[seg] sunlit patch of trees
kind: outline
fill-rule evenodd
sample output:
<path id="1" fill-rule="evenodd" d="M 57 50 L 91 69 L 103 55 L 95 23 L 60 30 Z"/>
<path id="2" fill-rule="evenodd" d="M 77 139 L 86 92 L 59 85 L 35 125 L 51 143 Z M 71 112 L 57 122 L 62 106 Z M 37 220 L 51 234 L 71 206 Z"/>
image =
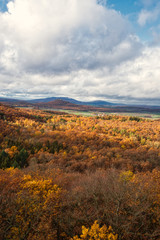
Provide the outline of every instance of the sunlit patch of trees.
<path id="1" fill-rule="evenodd" d="M 31 240 L 35 239 L 76 240 L 80 239 L 141 240 L 160 240 L 160 120 L 156 121 L 133 117 L 116 116 L 112 115 L 100 117 L 89 117 L 77 116 L 63 113 L 45 112 L 39 110 L 17 109 L 0 105 L 0 232 L 0 240 L 17 239 Z"/>

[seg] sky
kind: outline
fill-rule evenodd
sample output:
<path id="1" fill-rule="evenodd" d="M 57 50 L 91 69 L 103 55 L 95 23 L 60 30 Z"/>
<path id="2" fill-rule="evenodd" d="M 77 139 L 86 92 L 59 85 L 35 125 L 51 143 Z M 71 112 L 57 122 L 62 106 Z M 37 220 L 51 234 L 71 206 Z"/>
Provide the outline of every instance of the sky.
<path id="1" fill-rule="evenodd" d="M 4 97 L 22 99 L 33 99 L 49 97 L 68 97 L 83 101 L 102 100 L 119 103 L 160 105 L 160 2 L 156 0 L 64 0 L 0 0 L 0 97 Z"/>

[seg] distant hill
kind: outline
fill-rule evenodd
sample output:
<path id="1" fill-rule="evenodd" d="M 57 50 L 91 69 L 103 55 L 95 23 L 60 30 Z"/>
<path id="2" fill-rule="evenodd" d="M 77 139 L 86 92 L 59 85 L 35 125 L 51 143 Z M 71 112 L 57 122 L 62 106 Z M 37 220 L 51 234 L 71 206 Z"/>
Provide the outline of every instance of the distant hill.
<path id="1" fill-rule="evenodd" d="M 83 102 L 83 104 L 95 106 L 105 107 L 106 106 L 116 106 L 119 104 L 116 104 L 109 102 L 98 100 L 97 101 L 85 102 Z M 121 105 L 120 103 L 119 105 Z"/>
<path id="2" fill-rule="evenodd" d="M 76 104 L 80 104 L 81 102 L 71 98 L 65 97 L 49 97 L 51 98 L 46 98 L 38 99 L 28 100 L 29 103 L 34 103 L 32 104 L 37 103 L 43 103 L 41 102 L 46 103 L 51 102 L 55 100 L 62 100 L 72 103 Z"/>
<path id="3" fill-rule="evenodd" d="M 18 102 L 19 100 L 7 98 L 0 97 L 0 102 Z"/>
<path id="4" fill-rule="evenodd" d="M 42 99 L 25 100 L 27 101 L 15 99 L 5 98 L 0 97 L 0 103 L 14 107 L 22 107 L 50 109 L 61 109 L 65 110 L 86 111 L 104 112 L 113 113 L 119 113 L 123 112 L 128 113 L 145 113 L 160 114 L 160 106 L 130 105 L 118 104 L 114 104 L 109 102 L 97 100 L 97 101 L 86 102 L 78 101 L 74 99 L 65 97 L 60 98 L 58 97 L 54 97 Z"/>
<path id="5" fill-rule="evenodd" d="M 0 102 L 4 104 L 5 104 L 17 107 L 31 107 L 34 105 L 26 101 L 22 100 L 15 99 L 5 98 L 0 98 Z"/>
<path id="6" fill-rule="evenodd" d="M 91 106 L 87 105 L 75 104 L 68 101 L 63 100 L 59 99 L 54 100 L 49 102 L 43 102 L 35 103 L 34 105 L 38 107 L 38 108 L 42 108 L 57 109 L 68 109 L 72 110 L 87 111 L 97 111 L 97 110 L 101 111 L 105 111 L 107 109 Z"/>
<path id="7" fill-rule="evenodd" d="M 90 111 L 88 110 L 95 111 L 93 110 L 97 111 L 100 108 L 102 108 L 101 110 L 104 111 L 107 109 L 102 109 L 110 107 L 109 108 L 116 105 L 112 103 L 103 101 L 98 101 L 84 102 L 73 99 L 72 98 L 64 97 L 58 98 L 60 97 L 52 97 L 50 98 L 41 99 L 25 100 L 27 101 L 14 99 L 6 98 L 0 98 L 0 102 L 4 103 L 5 104 L 17 107 L 30 107 L 49 108 L 72 109 Z"/>
<path id="8" fill-rule="evenodd" d="M 41 102 L 46 103 L 51 102 L 55 100 L 61 100 L 69 102 L 74 104 L 83 105 L 98 106 L 107 106 L 118 105 L 122 105 L 120 104 L 116 104 L 104 101 L 99 100 L 95 101 L 91 101 L 87 102 L 79 101 L 71 98 L 63 97 L 50 97 L 52 98 L 39 99 L 35 99 L 27 101 L 34 104 L 35 103 L 43 103 Z"/>
<path id="9" fill-rule="evenodd" d="M 71 102 L 60 99 L 55 99 L 55 100 L 48 102 L 43 102 L 35 103 L 34 106 L 39 108 L 52 109 L 74 110 L 79 111 L 86 111 L 105 112 L 119 113 L 123 112 L 130 113 L 136 112 L 134 113 L 160 113 L 160 107 L 158 108 L 147 106 L 132 106 L 126 105 L 122 106 L 114 105 L 115 106 L 109 105 L 104 105 L 105 102 L 101 101 L 95 101 L 95 105 L 90 105 L 85 103 L 85 105 L 79 104 L 71 103 Z"/>
<path id="10" fill-rule="evenodd" d="M 34 104 L 37 106 L 43 107 L 41 106 L 46 107 L 52 107 L 50 108 L 57 107 L 61 107 L 61 106 L 65 107 L 66 106 L 71 107 L 75 107 L 78 105 L 67 101 L 66 101 L 59 99 L 55 99 L 55 100 L 47 102 L 41 102 Z"/>

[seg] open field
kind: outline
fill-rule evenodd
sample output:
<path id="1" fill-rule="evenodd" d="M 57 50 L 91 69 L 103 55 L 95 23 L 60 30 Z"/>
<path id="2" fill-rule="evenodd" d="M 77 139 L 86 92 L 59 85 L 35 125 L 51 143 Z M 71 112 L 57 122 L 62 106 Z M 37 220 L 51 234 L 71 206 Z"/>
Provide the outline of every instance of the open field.
<path id="1" fill-rule="evenodd" d="M 55 111 L 64 112 L 70 114 L 76 115 L 89 116 L 95 116 L 112 115 L 129 116 L 136 116 L 141 118 L 152 119 L 160 119 L 160 113 L 155 114 L 147 113 L 148 112 L 144 113 L 130 112 L 131 113 L 125 112 L 112 112 L 114 113 L 107 112 L 103 111 L 105 112 L 85 111 L 77 111 L 71 110 L 55 109 L 43 109 L 41 110 L 50 111 Z"/>

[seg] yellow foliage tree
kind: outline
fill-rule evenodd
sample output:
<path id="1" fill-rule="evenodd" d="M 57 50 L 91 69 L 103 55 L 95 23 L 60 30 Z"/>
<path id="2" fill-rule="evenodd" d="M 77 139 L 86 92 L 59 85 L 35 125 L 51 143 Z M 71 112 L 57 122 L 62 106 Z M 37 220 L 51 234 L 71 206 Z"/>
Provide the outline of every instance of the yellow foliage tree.
<path id="1" fill-rule="evenodd" d="M 22 181 L 21 189 L 18 193 L 17 204 L 18 209 L 14 226 L 11 228 L 11 232 L 9 233 L 8 238 L 17 240 L 20 239 L 39 239 L 40 235 L 43 231 L 44 225 L 46 230 L 46 236 L 50 234 L 47 231 L 50 227 L 50 226 L 45 226 L 48 219 L 48 225 L 49 225 L 49 221 L 50 217 L 55 218 L 57 217 L 59 209 L 59 197 L 61 192 L 61 188 L 59 188 L 55 183 L 54 185 L 52 180 L 44 180 L 42 177 L 34 178 L 30 175 L 25 175 Z"/>
<path id="2" fill-rule="evenodd" d="M 120 180 L 122 180 L 124 182 L 128 182 L 132 180 L 134 176 L 133 172 L 129 170 L 130 171 L 123 171 L 120 175 Z"/>
<path id="3" fill-rule="evenodd" d="M 99 225 L 97 221 L 95 221 L 93 225 L 92 224 L 91 228 L 87 228 L 84 226 L 82 226 L 82 234 L 79 236 L 81 237 L 75 236 L 70 240 L 117 240 L 118 235 L 114 233 L 111 227 L 111 225 L 108 229 L 104 224 L 101 228 Z"/>
<path id="4" fill-rule="evenodd" d="M 16 146 L 15 146 L 13 146 L 10 148 L 5 149 L 5 152 L 9 154 L 11 158 L 12 157 L 18 152 L 18 150 Z"/>

